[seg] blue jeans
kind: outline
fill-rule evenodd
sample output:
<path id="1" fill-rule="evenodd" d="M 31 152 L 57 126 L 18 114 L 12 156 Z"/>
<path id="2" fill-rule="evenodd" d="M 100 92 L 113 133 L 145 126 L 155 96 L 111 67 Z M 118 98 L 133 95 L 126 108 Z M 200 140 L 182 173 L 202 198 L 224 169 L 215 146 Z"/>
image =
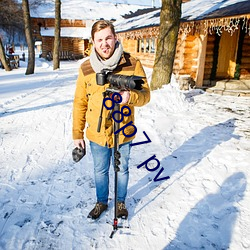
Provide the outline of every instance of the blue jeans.
<path id="1" fill-rule="evenodd" d="M 106 146 L 104 147 L 90 141 L 90 145 L 91 151 L 93 157 L 94 165 L 94 170 L 96 190 L 97 202 L 101 202 L 105 204 L 109 203 L 108 202 L 109 190 L 109 171 L 111 160 L 112 158 L 112 164 L 113 162 L 114 148 L 109 148 Z M 121 155 L 120 161 L 121 163 L 119 166 L 120 170 L 118 173 L 118 187 L 117 200 L 124 203 L 127 193 L 127 189 L 129 176 L 128 163 L 130 154 L 131 142 L 127 142 L 119 146 L 119 151 Z"/>

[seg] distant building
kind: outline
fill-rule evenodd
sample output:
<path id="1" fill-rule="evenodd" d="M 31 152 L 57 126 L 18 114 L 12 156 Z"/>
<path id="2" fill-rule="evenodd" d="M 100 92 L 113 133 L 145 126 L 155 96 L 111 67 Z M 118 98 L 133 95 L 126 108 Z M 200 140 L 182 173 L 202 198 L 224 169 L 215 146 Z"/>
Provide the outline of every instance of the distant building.
<path id="1" fill-rule="evenodd" d="M 61 59 L 69 59 L 70 55 L 74 55 L 74 58 L 79 59 L 84 57 L 89 44 L 90 33 L 90 29 L 87 24 L 91 25 L 92 23 L 91 21 L 77 20 L 73 20 L 61 19 L 61 39 L 60 43 Z M 54 28 L 55 18 L 36 18 L 32 17 L 33 32 L 33 36 L 36 42 L 39 41 L 41 42 L 41 57 L 46 58 L 50 58 L 52 55 L 54 43 Z"/>

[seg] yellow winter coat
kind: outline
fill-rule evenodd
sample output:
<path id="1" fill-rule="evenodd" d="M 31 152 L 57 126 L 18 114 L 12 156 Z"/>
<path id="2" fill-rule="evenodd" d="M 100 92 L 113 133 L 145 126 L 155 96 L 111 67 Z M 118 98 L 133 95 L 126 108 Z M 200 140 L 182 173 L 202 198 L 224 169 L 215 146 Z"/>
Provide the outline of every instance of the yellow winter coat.
<path id="1" fill-rule="evenodd" d="M 91 67 L 89 59 L 80 66 L 73 105 L 73 140 L 84 138 L 84 130 L 87 121 L 86 137 L 91 141 L 103 146 L 107 145 L 110 148 L 114 146 L 113 120 L 109 110 L 104 107 L 103 110 L 101 128 L 99 134 L 97 131 L 98 123 L 103 100 L 103 92 L 109 87 L 109 83 L 102 86 L 96 84 L 96 74 Z M 132 121 L 134 125 L 134 106 L 142 106 L 149 102 L 150 98 L 150 92 L 143 68 L 139 60 L 137 60 L 127 53 L 123 53 L 123 55 L 118 66 L 113 72 L 113 74 L 130 75 L 142 76 L 144 82 L 142 90 L 136 90 L 134 89 L 130 91 L 130 98 L 128 104 L 126 104 L 131 110 L 131 116 L 124 116 L 123 121 L 119 123 L 121 128 Z M 136 136 L 128 137 L 124 136 L 121 130 L 119 134 L 119 145 L 132 140 Z M 127 126 L 124 130 L 124 134 L 129 135 L 134 132 L 134 126 Z M 112 104 L 107 102 L 109 108 Z M 127 108 L 123 112 L 128 113 Z"/>

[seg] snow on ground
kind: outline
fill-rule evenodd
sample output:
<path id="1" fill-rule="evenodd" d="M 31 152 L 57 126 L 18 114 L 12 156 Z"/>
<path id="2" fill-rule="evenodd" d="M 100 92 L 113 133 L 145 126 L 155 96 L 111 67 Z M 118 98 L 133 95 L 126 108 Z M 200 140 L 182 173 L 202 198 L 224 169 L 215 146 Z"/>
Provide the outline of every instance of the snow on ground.
<path id="1" fill-rule="evenodd" d="M 84 2 L 81 0 L 70 0 L 72 1 L 65 0 L 61 0 L 61 15 L 63 19 L 67 19 L 76 20 L 74 19 L 83 20 L 97 20 L 101 18 L 108 19 L 108 20 L 121 18 L 122 15 L 129 14 L 130 12 L 134 12 L 140 9 L 145 8 L 149 8 L 151 4 L 145 3 L 141 4 L 141 1 L 137 1 L 131 4 L 124 2 L 119 3 L 112 1 L 104 1 L 100 2 L 95 0 L 85 0 Z M 31 16 L 33 17 L 54 18 L 55 14 L 55 4 L 50 0 L 46 0 L 42 5 L 38 5 L 36 9 L 31 9 Z"/>
<path id="2" fill-rule="evenodd" d="M 113 172 L 111 168 L 110 199 L 108 212 L 97 222 L 91 223 L 87 221 L 86 216 L 95 203 L 95 191 L 91 153 L 87 143 L 87 155 L 78 163 L 73 163 L 71 155 L 73 145 L 71 137 L 72 103 L 78 69 L 81 61 L 61 62 L 61 69 L 53 71 L 51 63 L 37 57 L 35 74 L 25 76 L 25 63 L 21 61 L 21 67 L 10 72 L 0 71 L 0 249 L 8 250 L 25 249 L 66 249 L 127 249 L 160 249 L 250 249 L 249 233 L 250 229 L 249 189 L 250 177 L 250 99 L 209 94 L 199 90 L 181 91 L 177 89 L 175 81 L 159 90 L 152 92 L 151 103 L 136 110 L 137 137 L 135 142 L 146 141 L 145 132 L 152 142 L 132 147 L 130 165 L 130 178 L 127 201 L 130 228 L 120 228 L 112 239 L 108 238 L 113 227 L 107 221 L 113 223 Z M 150 172 L 144 167 L 137 169 L 137 166 L 154 155 L 160 162 L 160 166 L 156 171 Z M 168 180 L 154 182 L 153 180 L 162 167 L 164 169 L 159 178 L 169 176 Z M 151 161 L 147 167 L 152 168 L 156 167 L 156 161 Z M 149 79 L 152 70 L 146 69 Z"/>

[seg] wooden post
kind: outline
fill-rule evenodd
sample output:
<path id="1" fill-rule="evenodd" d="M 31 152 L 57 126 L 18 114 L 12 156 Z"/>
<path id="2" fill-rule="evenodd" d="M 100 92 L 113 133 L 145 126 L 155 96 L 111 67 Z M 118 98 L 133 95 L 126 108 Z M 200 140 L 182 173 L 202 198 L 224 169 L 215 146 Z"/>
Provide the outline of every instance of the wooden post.
<path id="1" fill-rule="evenodd" d="M 145 37 L 143 40 L 144 48 L 144 52 L 143 50 L 144 54 L 146 54 L 146 50 L 147 44 L 146 45 L 147 42 Z"/>
<path id="2" fill-rule="evenodd" d="M 141 53 L 142 45 L 142 39 L 139 39 L 139 53 Z"/>
<path id="3" fill-rule="evenodd" d="M 198 62 L 196 76 L 195 82 L 197 87 L 202 87 L 203 85 L 204 72 L 205 64 L 206 55 L 207 41 L 207 35 L 205 36 L 204 34 L 200 34 L 199 37 L 199 47 Z"/>

